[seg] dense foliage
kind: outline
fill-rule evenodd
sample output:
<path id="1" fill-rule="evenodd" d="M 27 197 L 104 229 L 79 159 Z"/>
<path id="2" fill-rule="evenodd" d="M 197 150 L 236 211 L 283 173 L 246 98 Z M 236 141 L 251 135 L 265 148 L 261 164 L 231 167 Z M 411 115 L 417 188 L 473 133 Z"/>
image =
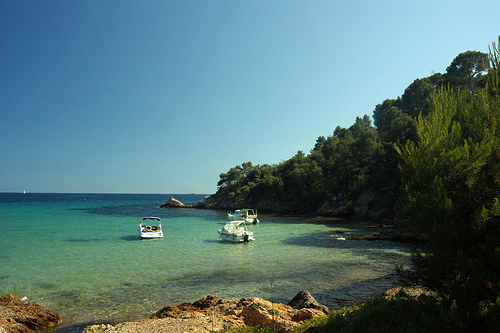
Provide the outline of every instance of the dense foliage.
<path id="1" fill-rule="evenodd" d="M 252 165 L 251 161 L 231 168 L 228 172 L 220 174 L 219 188 L 215 197 L 224 198 L 218 208 L 232 208 L 244 205 L 267 211 L 308 214 L 317 212 L 324 215 L 347 216 L 374 218 L 393 218 L 395 202 L 401 193 L 400 174 L 398 167 L 400 159 L 394 148 L 396 142 L 416 141 L 417 137 L 417 116 L 425 117 L 430 111 L 429 96 L 435 93 L 443 86 L 467 89 L 472 95 L 484 90 L 486 83 L 484 72 L 488 64 L 488 55 L 483 53 L 468 51 L 457 56 L 444 74 L 437 73 L 429 77 L 417 79 L 406 89 L 401 97 L 396 99 L 388 99 L 376 106 L 373 115 L 373 125 L 370 116 L 357 117 L 355 123 L 348 128 L 336 127 L 331 136 L 318 138 L 315 145 L 308 155 L 301 151 L 288 160 L 275 165 Z"/>
<path id="2" fill-rule="evenodd" d="M 499 81 L 499 59 L 500 49 L 494 43 L 491 52 L 491 66 L 486 82 L 486 88 L 478 92 L 450 89 L 441 89 L 429 99 L 429 115 L 419 117 L 417 123 L 417 140 L 407 142 L 397 148 L 402 158 L 401 169 L 404 188 L 398 207 L 398 211 L 409 229 L 428 240 L 423 251 L 416 251 L 413 257 L 414 270 L 403 274 L 408 282 L 421 284 L 441 293 L 443 299 L 442 306 L 453 315 L 461 318 L 464 331 L 497 331 L 500 321 L 500 130 L 498 85 Z"/>

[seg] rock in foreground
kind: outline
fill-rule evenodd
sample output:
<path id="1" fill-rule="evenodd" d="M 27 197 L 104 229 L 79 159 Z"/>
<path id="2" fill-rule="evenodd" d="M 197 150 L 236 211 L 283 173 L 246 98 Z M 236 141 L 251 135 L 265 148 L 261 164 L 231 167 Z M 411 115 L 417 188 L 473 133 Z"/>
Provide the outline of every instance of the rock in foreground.
<path id="1" fill-rule="evenodd" d="M 322 305 L 314 299 L 314 297 L 307 291 L 301 291 L 287 304 L 295 309 L 303 309 L 307 308 L 310 309 L 314 309 L 322 311 L 325 315 L 328 314 L 329 310 L 326 306 Z"/>
<path id="2" fill-rule="evenodd" d="M 94 325 L 85 332 L 99 332 L 103 330 L 111 332 L 138 332 L 151 331 L 181 333 L 186 331 L 211 332 L 243 326 L 250 326 L 269 327 L 288 332 L 302 324 L 304 320 L 326 315 L 324 311 L 313 308 L 294 308 L 288 305 L 270 302 L 260 298 L 247 299 L 243 298 L 239 300 L 233 299 L 223 299 L 212 294 L 193 303 L 183 303 L 177 306 L 167 306 L 158 311 L 147 320 L 124 323 L 115 326 L 107 325 Z M 307 291 L 306 293 L 310 296 L 308 304 L 316 304 L 321 307 Z"/>
<path id="3" fill-rule="evenodd" d="M 225 328 L 237 327 L 246 325 L 251 326 L 270 327 L 288 332 L 303 323 L 304 320 L 326 315 L 328 310 L 324 305 L 322 309 L 326 309 L 326 313 L 321 310 L 306 306 L 294 308 L 292 306 L 276 303 L 272 303 L 266 300 L 259 298 L 247 299 L 243 298 L 239 300 L 231 299 L 223 299 L 209 294 L 206 299 L 202 298 L 194 303 L 184 303 L 174 307 L 166 307 L 151 316 L 152 319 L 170 317 L 178 317 L 186 313 L 198 312 L 207 316 L 212 316 L 219 321 L 218 326 Z M 309 296 L 309 303 L 303 301 L 302 305 L 310 305 L 314 303 L 319 307 L 321 307 L 308 292 L 300 292 L 305 293 Z"/>
<path id="4" fill-rule="evenodd" d="M 26 303 L 11 294 L 9 294 L 4 296 L 0 297 L 0 332 L 9 332 L 14 333 L 21 332 L 23 333 L 46 328 L 56 325 L 60 321 L 60 317 L 55 312 L 35 303 Z"/>

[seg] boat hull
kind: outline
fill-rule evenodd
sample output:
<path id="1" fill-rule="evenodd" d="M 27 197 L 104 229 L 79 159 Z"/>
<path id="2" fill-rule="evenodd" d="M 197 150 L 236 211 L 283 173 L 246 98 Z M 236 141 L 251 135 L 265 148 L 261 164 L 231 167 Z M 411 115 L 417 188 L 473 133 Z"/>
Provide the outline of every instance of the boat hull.
<path id="1" fill-rule="evenodd" d="M 253 233 L 254 232 L 238 233 L 233 233 L 227 232 L 223 230 L 219 230 L 218 232 L 219 234 L 219 238 L 222 240 L 232 242 L 249 242 L 254 240 Z"/>
<path id="2" fill-rule="evenodd" d="M 237 210 L 233 213 L 228 213 L 228 220 L 231 221 L 238 221 L 242 220 L 245 221 L 245 224 L 257 224 L 260 222 L 255 211 L 248 209 L 245 209 L 241 210 Z"/>
<path id="3" fill-rule="evenodd" d="M 138 231 L 140 238 L 145 239 L 163 238 L 163 233 L 161 225 L 161 222 L 160 218 L 156 217 L 144 217 L 140 222 Z M 156 223 L 153 225 L 148 225 L 146 224 L 151 221 L 153 221 Z"/>
<path id="4" fill-rule="evenodd" d="M 163 238 L 163 232 L 145 232 L 139 231 L 139 236 L 143 239 L 144 239 Z"/>

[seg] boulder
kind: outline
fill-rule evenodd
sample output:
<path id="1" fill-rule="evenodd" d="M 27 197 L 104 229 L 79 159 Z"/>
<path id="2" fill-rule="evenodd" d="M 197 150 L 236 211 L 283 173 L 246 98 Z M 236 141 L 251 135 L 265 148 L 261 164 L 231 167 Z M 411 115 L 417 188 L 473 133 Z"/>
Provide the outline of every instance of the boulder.
<path id="1" fill-rule="evenodd" d="M 295 309 L 314 309 L 322 311 L 324 314 L 328 314 L 329 310 L 326 306 L 322 305 L 316 301 L 312 295 L 307 291 L 301 291 L 287 304 L 290 306 L 294 308 Z"/>
<path id="2" fill-rule="evenodd" d="M 300 323 L 293 321 L 294 314 L 298 311 L 286 305 L 274 303 L 258 298 L 255 298 L 251 300 L 250 304 L 244 307 L 240 315 L 244 320 L 245 325 L 250 326 L 257 326 L 265 328 L 268 327 L 273 329 L 287 332 L 291 331 L 300 325 Z"/>
<path id="3" fill-rule="evenodd" d="M 60 317 L 53 311 L 45 308 L 38 304 L 30 302 L 26 303 L 11 294 L 10 294 L 0 297 L 0 328 L 8 332 L 30 332 L 33 330 L 39 330 L 54 326 L 60 321 Z"/>

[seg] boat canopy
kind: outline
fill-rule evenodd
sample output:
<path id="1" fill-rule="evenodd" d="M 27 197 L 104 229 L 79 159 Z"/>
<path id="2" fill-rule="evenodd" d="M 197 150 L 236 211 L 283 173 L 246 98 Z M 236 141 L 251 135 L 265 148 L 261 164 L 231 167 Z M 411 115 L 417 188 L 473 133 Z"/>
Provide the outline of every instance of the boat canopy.
<path id="1" fill-rule="evenodd" d="M 233 220 L 226 222 L 225 227 L 231 227 L 229 226 L 238 227 L 240 225 L 245 224 L 245 221 L 243 220 Z"/>
<path id="2" fill-rule="evenodd" d="M 158 220 L 156 221 L 160 222 L 160 218 L 158 217 L 145 217 L 141 220 L 141 224 L 144 220 Z"/>

